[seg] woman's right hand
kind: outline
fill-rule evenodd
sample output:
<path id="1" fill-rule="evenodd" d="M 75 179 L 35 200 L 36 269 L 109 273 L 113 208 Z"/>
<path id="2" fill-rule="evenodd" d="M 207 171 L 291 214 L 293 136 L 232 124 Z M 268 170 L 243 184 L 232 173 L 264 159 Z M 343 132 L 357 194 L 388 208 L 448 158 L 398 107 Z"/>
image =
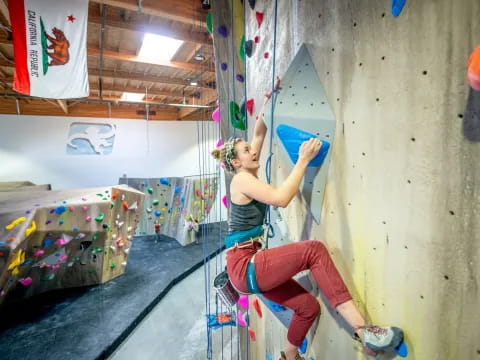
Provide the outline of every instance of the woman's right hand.
<path id="1" fill-rule="evenodd" d="M 320 140 L 316 138 L 312 138 L 302 143 L 300 147 L 299 154 L 299 160 L 301 159 L 306 161 L 309 162 L 317 155 L 320 149 L 322 144 Z"/>

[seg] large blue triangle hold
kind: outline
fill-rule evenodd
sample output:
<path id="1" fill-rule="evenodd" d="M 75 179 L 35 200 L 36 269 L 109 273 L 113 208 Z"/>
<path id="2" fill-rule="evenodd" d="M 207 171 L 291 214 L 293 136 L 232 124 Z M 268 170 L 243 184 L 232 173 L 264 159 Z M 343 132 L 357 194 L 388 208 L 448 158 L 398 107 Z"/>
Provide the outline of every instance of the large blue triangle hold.
<path id="1" fill-rule="evenodd" d="M 299 129 L 283 124 L 279 124 L 276 129 L 277 135 L 285 148 L 290 158 L 294 164 L 297 162 L 299 155 L 299 150 L 302 143 L 312 138 L 317 138 L 317 136 Z M 312 159 L 308 165 L 310 167 L 320 167 L 323 163 L 330 147 L 330 143 L 326 141 L 322 140 L 322 145 L 317 156 L 313 159 Z"/>

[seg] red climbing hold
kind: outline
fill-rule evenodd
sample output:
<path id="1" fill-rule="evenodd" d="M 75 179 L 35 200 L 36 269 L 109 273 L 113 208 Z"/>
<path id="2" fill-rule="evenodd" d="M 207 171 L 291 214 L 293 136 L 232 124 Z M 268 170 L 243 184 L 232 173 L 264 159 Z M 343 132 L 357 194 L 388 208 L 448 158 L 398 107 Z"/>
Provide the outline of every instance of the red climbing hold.
<path id="1" fill-rule="evenodd" d="M 269 58 L 269 53 L 267 52 L 264 53 L 264 58 L 267 59 Z"/>
<path id="2" fill-rule="evenodd" d="M 263 314 L 259 303 L 258 299 L 254 299 L 256 300 L 253 300 L 253 305 L 259 317 L 262 318 Z"/>
<path id="3" fill-rule="evenodd" d="M 254 99 L 253 98 L 248 100 L 247 99 L 246 106 L 247 110 L 250 116 L 252 116 L 253 112 L 254 103 Z"/>
<path id="4" fill-rule="evenodd" d="M 123 200 L 122 205 L 125 211 L 127 211 L 129 208 L 129 206 L 127 202 L 125 200 L 124 202 Z"/>
<path id="5" fill-rule="evenodd" d="M 254 38 L 254 42 L 258 44 L 260 40 L 259 36 L 255 36 Z"/>
<path id="6" fill-rule="evenodd" d="M 260 28 L 262 24 L 264 15 L 263 13 L 257 11 L 255 15 L 256 15 L 257 25 L 258 23 L 258 28 Z"/>
<path id="7" fill-rule="evenodd" d="M 256 340 L 256 335 L 254 330 L 250 328 L 248 329 L 249 335 L 251 340 L 254 341 Z"/>

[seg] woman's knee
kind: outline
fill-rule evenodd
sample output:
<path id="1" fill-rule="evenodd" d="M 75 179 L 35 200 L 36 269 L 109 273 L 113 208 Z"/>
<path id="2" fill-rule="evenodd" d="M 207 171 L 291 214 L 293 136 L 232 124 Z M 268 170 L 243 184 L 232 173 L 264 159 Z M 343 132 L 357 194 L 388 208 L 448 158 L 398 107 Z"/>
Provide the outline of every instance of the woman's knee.
<path id="1" fill-rule="evenodd" d="M 316 240 L 308 240 L 307 242 L 308 247 L 312 249 L 314 251 L 321 254 L 328 254 L 328 250 L 324 243 L 322 241 Z"/>
<path id="2" fill-rule="evenodd" d="M 306 293 L 305 300 L 304 298 L 302 309 L 300 310 L 298 315 L 306 319 L 314 319 L 320 314 L 321 310 L 320 305 L 316 298 L 309 294 L 307 295 Z"/>

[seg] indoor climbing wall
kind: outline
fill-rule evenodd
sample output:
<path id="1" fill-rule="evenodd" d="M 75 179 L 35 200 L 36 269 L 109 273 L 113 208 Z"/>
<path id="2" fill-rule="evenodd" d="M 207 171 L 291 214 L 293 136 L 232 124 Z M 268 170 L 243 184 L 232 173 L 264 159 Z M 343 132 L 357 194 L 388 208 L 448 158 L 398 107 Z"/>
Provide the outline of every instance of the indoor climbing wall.
<path id="1" fill-rule="evenodd" d="M 288 233 L 288 242 L 319 238 L 325 242 L 360 308 L 372 323 L 398 325 L 405 330 L 410 359 L 480 359 L 479 294 L 477 290 L 480 273 L 480 202 L 479 131 L 480 95 L 467 81 L 467 63 L 471 54 L 480 43 L 480 2 L 473 0 L 376 1 L 330 0 L 273 1 L 257 0 L 253 8 L 245 5 L 246 41 L 253 39 L 251 54 L 246 60 L 245 81 L 247 98 L 257 104 L 262 103 L 264 90 L 272 87 L 272 64 L 276 62 L 275 73 L 281 77 L 285 76 L 303 47 L 307 48 L 335 121 L 335 137 L 329 150 L 331 159 L 322 204 L 312 204 L 301 192 L 281 214 Z M 316 333 L 304 357 L 316 359 L 343 359 L 366 358 L 360 347 L 351 340 L 351 331 L 319 296 L 323 311 Z M 285 332 L 276 316 L 264 307 L 263 319 L 250 312 L 257 340 L 250 343 L 250 357 L 255 359 L 278 358 Z M 289 93 L 290 124 L 295 124 L 295 113 L 302 114 L 308 106 L 301 83 L 282 88 L 275 107 L 282 117 L 280 99 Z M 275 132 L 273 143 L 272 182 L 279 185 L 291 171 L 291 162 Z M 224 55 L 215 38 L 216 59 L 220 67 Z M 321 206 L 320 223 L 313 217 L 312 206 Z M 250 135 L 255 121 L 255 113 L 247 116 Z M 230 5 L 214 4 L 226 12 Z M 320 96 L 313 106 L 325 105 Z M 222 105 L 228 93 L 219 93 Z M 314 131 L 320 116 L 312 119 Z M 280 124 L 275 117 L 272 132 Z M 318 136 L 325 136 L 318 123 Z M 269 154 L 263 151 L 263 164 Z M 275 28 L 275 3 L 278 11 Z"/>
<path id="2" fill-rule="evenodd" d="M 56 191 L 34 191 L 4 192 L 0 193 L 0 303 L 30 296 L 55 289 L 84 286 L 104 283 L 124 273 L 139 213 L 143 205 L 143 193 L 127 187 L 117 186 L 115 187 Z"/>
<path id="3" fill-rule="evenodd" d="M 144 193 L 145 197 L 144 206 L 138 221 L 137 235 L 152 235 L 157 233 L 169 236 L 176 239 L 181 245 L 188 245 L 196 240 L 190 225 L 192 221 L 198 224 L 202 223 L 213 207 L 217 194 L 217 176 L 208 177 L 176 177 L 143 179 L 145 178 L 120 178 L 120 183 L 125 184 Z"/>

